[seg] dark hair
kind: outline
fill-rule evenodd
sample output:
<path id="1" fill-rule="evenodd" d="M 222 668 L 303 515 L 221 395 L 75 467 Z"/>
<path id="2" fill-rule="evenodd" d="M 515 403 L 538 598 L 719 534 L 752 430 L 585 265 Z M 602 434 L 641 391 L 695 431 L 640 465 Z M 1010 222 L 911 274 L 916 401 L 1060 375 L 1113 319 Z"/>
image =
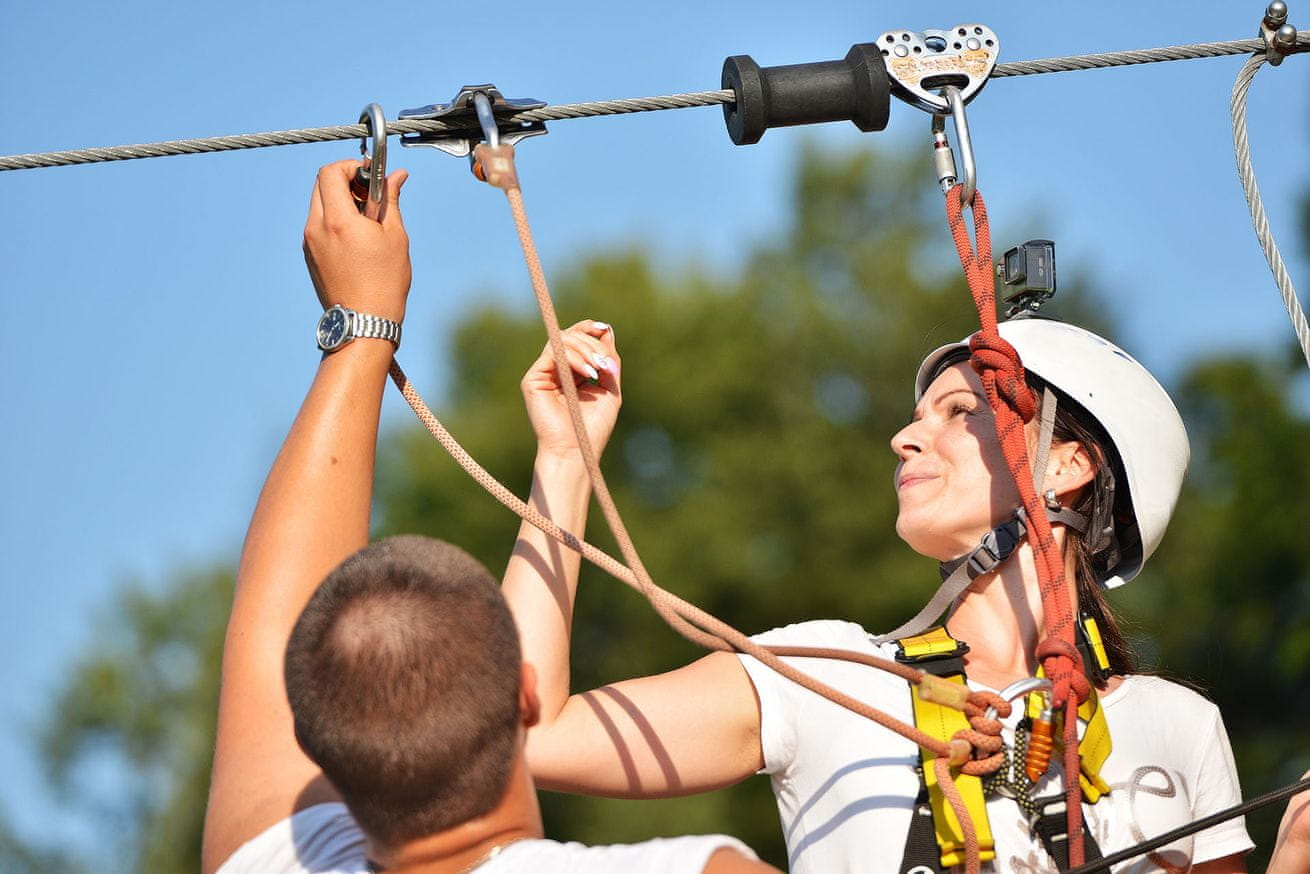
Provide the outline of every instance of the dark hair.
<path id="1" fill-rule="evenodd" d="M 1074 551 L 1078 609 L 1096 621 L 1111 669 L 1115 673 L 1130 673 L 1138 668 L 1136 656 L 1126 641 L 1104 596 L 1104 582 L 1126 544 L 1121 541 L 1132 526 L 1123 524 L 1131 518 L 1131 510 L 1122 463 L 1110 439 L 1091 414 L 1051 385 L 1057 399 L 1053 443 L 1076 442 L 1086 450 L 1095 466 L 1094 478 L 1072 508 L 1088 519 L 1085 533 L 1066 526 L 1066 548 Z M 1046 383 L 1030 372 L 1027 380 L 1040 405 Z"/>
<path id="2" fill-rule="evenodd" d="M 295 624 L 285 656 L 285 679 L 298 742 L 340 793 L 364 832 L 385 847 L 433 834 L 489 811 L 505 795 L 520 723 L 519 696 L 521 658 L 516 626 L 494 579 L 477 560 L 448 543 L 416 536 L 401 536 L 375 543 L 349 557 L 324 580 Z"/>

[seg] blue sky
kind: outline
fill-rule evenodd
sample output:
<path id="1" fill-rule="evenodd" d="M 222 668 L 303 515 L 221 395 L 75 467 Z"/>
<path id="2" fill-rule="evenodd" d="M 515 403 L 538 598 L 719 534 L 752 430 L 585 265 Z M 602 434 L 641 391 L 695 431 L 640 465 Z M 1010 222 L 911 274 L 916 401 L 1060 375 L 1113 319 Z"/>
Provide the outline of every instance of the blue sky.
<path id="1" fill-rule="evenodd" d="M 317 166 L 355 153 L 352 142 L 0 174 L 0 249 L 6 329 L 0 351 L 3 632 L 0 643 L 0 810 L 22 833 L 81 842 L 88 832 L 56 807 L 40 783 L 30 735 L 54 689 L 126 580 L 159 586 L 180 568 L 234 561 L 257 490 L 316 364 L 311 331 L 317 312 L 298 247 L 308 194 Z M 1214 1 L 1157 5 L 1151 15 L 1123 0 L 1095 4 L 914 2 L 670 2 L 640 7 L 609 3 L 501 3 L 492 9 L 431 3 L 94 3 L 9 3 L 0 35 L 0 88 L 8 114 L 0 134 L 2 154 L 349 123 L 373 100 L 393 119 L 401 109 L 448 100 L 464 84 L 494 82 L 508 95 L 560 103 L 716 89 L 724 57 L 748 53 L 765 66 L 831 59 L 891 28 L 926 29 L 980 20 L 997 32 L 1004 61 L 1252 36 L 1264 5 Z M 1095 271 L 1127 325 L 1126 346 L 1168 378 L 1191 356 L 1234 344 L 1255 349 L 1286 341 L 1291 330 L 1253 236 L 1234 169 L 1227 105 L 1240 57 L 994 81 L 969 108 L 982 189 L 992 213 L 997 245 L 1024 235 L 1056 238 L 1062 264 Z M 888 131 L 864 136 L 848 123 L 770 132 L 755 147 L 732 146 L 717 108 L 562 122 L 519 148 L 525 194 L 548 272 L 557 272 L 587 252 L 641 241 L 675 264 L 693 258 L 729 274 L 748 248 L 785 222 L 788 172 L 802 137 L 898 150 L 928 148 L 928 116 L 896 102 Z M 531 301 L 502 197 L 472 180 L 463 161 L 434 152 L 401 150 L 392 139 L 389 163 L 413 171 L 404 196 L 416 274 L 401 360 L 429 399 L 441 397 L 445 332 L 467 307 L 489 297 Z M 1310 185 L 1304 159 L 1310 134 L 1310 60 L 1297 57 L 1256 77 L 1250 104 L 1252 149 L 1272 223 L 1303 291 L 1310 279 L 1295 240 L 1295 197 Z M 955 254 L 943 226 L 935 271 L 956 270 Z M 384 415 L 395 424 L 408 414 L 393 396 Z M 506 350 L 528 363 L 536 349 Z"/>

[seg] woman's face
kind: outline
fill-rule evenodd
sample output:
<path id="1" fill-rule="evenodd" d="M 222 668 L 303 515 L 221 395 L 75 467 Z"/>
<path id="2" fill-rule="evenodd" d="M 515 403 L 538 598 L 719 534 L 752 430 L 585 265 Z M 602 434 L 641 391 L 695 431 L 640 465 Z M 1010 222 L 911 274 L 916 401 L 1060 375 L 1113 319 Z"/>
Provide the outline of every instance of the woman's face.
<path id="1" fill-rule="evenodd" d="M 969 553 L 986 533 L 1009 517 L 1022 500 L 1008 471 L 995 430 L 994 418 L 980 380 L 965 361 L 944 369 L 928 388 L 915 409 L 912 421 L 893 436 L 890 444 L 900 460 L 894 476 L 899 506 L 897 534 L 918 553 L 944 561 Z"/>

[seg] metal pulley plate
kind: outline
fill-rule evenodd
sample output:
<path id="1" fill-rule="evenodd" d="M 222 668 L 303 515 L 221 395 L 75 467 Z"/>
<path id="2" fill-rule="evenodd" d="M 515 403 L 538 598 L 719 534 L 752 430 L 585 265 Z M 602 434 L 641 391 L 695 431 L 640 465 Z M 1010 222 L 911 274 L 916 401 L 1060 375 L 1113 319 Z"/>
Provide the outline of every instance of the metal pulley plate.
<path id="1" fill-rule="evenodd" d="M 938 93 L 942 88 L 953 85 L 958 88 L 966 104 L 986 85 L 999 55 L 999 41 L 992 29 L 980 24 L 962 24 L 947 30 L 926 30 L 922 32 L 895 29 L 881 34 L 875 43 L 883 56 L 888 71 L 892 93 L 925 111 L 940 115 L 949 114 L 951 109 L 946 98 Z"/>
<path id="2" fill-rule="evenodd" d="M 448 104 L 436 104 L 400 111 L 398 119 L 439 119 L 453 124 L 467 125 L 467 132 L 458 130 L 439 133 L 411 133 L 400 136 L 403 147 L 431 147 L 458 157 L 470 155 L 474 146 L 486 139 L 475 108 L 475 95 L 482 95 L 486 97 L 498 127 L 500 140 L 507 144 L 513 144 L 526 137 L 547 133 L 545 122 L 511 122 L 505 117 L 520 112 L 545 107 L 545 102 L 533 99 L 508 99 L 491 84 L 464 87 Z"/>

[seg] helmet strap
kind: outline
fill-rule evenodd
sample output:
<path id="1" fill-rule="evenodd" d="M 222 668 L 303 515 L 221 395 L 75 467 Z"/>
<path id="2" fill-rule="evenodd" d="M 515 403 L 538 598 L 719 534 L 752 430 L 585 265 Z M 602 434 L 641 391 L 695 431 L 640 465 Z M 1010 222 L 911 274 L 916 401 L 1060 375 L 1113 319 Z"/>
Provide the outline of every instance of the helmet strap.
<path id="1" fill-rule="evenodd" d="M 1042 495 L 1045 474 L 1053 441 L 1054 426 L 1058 403 L 1055 393 L 1049 386 L 1044 386 L 1041 405 L 1039 438 L 1035 457 L 1032 466 L 1034 490 L 1036 494 Z M 1047 496 L 1047 506 L 1051 505 L 1051 498 Z"/>
<path id="2" fill-rule="evenodd" d="M 971 552 L 940 565 L 942 583 L 935 594 L 916 616 L 893 631 L 875 638 L 873 642 L 878 643 L 917 635 L 931 627 L 977 577 L 993 570 L 1009 557 L 1024 539 L 1028 528 L 1026 511 L 1020 506 L 1010 519 L 988 532 Z M 1053 437 L 1055 415 L 1058 402 L 1053 391 L 1046 386 L 1042 399 L 1039 441 L 1033 467 L 1034 489 L 1040 494 Z M 1052 488 L 1044 495 L 1047 518 L 1083 533 L 1087 529 L 1088 517 L 1060 504 Z"/>

